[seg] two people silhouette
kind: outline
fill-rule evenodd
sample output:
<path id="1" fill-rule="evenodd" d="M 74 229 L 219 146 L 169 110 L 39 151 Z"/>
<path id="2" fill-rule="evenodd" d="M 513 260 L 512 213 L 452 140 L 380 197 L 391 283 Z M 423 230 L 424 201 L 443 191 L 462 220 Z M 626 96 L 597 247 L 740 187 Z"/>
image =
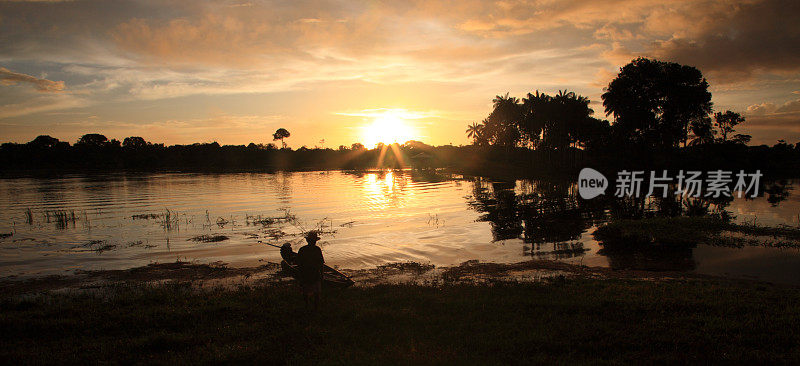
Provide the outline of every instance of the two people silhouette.
<path id="1" fill-rule="evenodd" d="M 320 240 L 318 231 L 311 231 L 304 236 L 307 244 L 299 249 L 297 253 L 294 253 L 291 248 L 291 244 L 287 242 L 281 248 L 281 255 L 286 262 L 297 264 L 297 279 L 300 284 L 305 303 L 307 307 L 312 306 L 314 310 L 318 309 L 320 300 L 321 288 L 323 279 L 324 259 L 320 247 L 315 244 Z"/>

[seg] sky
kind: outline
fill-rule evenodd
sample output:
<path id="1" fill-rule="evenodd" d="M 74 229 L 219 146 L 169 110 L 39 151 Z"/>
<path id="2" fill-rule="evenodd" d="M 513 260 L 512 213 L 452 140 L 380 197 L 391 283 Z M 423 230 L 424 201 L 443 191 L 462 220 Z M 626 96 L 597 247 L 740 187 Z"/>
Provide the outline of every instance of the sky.
<path id="1" fill-rule="evenodd" d="M 290 130 L 289 147 L 334 147 L 376 139 L 376 128 L 401 122 L 400 135 L 436 145 L 468 143 L 465 127 L 488 116 L 494 95 L 509 93 L 520 98 L 536 90 L 552 94 L 564 88 L 589 97 L 596 117 L 606 118 L 599 96 L 621 67 L 639 55 L 694 66 L 709 80 L 715 111 L 733 110 L 744 115 L 747 121 L 737 132 L 753 135 L 753 144 L 800 141 L 800 2 L 793 0 L 679 0 L 397 1 L 282 1 L 224 0 L 132 1 L 126 0 L 0 1 L 0 142 L 28 142 L 42 133 L 74 143 L 84 133 L 100 133 L 120 140 L 131 135 L 170 145 L 217 141 L 221 144 L 270 143 L 277 127 Z"/>

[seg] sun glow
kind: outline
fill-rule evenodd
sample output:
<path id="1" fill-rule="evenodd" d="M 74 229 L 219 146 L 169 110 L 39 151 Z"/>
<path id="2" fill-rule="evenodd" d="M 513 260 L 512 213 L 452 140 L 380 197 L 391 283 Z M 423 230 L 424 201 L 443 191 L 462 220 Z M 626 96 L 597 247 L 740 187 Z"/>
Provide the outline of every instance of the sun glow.
<path id="1" fill-rule="evenodd" d="M 372 123 L 364 127 L 363 136 L 363 143 L 368 147 L 374 147 L 380 143 L 388 144 L 397 143 L 401 144 L 409 140 L 414 139 L 415 135 L 414 130 L 407 123 L 403 112 L 398 110 L 387 110 L 382 113 L 375 116 Z"/>

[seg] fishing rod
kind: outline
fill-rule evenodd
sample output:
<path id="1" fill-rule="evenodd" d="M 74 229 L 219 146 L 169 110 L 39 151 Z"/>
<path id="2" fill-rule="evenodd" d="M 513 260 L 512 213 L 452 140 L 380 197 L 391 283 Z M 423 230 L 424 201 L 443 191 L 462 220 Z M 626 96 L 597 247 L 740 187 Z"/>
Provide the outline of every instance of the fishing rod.
<path id="1" fill-rule="evenodd" d="M 275 244 L 270 243 L 266 243 L 260 240 L 259 240 L 256 242 L 263 244 L 264 244 L 278 248 L 280 248 L 282 247 Z"/>
<path id="2" fill-rule="evenodd" d="M 263 240 L 259 240 L 256 242 L 278 248 L 282 248 L 279 245 L 266 242 L 261 241 Z M 297 244 L 297 242 L 298 242 L 304 239 L 304 237 L 299 237 L 301 238 L 296 239 L 293 241 L 286 241 L 292 243 L 292 245 Z"/>

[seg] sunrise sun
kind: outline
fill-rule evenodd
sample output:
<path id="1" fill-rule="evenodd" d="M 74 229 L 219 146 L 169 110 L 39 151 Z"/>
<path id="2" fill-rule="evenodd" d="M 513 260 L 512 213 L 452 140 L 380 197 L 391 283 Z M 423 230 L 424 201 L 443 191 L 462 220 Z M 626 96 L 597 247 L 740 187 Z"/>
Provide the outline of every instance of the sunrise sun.
<path id="1" fill-rule="evenodd" d="M 414 131 L 407 123 L 403 115 L 400 111 L 392 110 L 387 110 L 382 113 L 375 116 L 371 124 L 364 127 L 363 136 L 364 144 L 369 147 L 373 147 L 380 143 L 388 144 L 397 143 L 401 144 L 414 138 Z"/>

